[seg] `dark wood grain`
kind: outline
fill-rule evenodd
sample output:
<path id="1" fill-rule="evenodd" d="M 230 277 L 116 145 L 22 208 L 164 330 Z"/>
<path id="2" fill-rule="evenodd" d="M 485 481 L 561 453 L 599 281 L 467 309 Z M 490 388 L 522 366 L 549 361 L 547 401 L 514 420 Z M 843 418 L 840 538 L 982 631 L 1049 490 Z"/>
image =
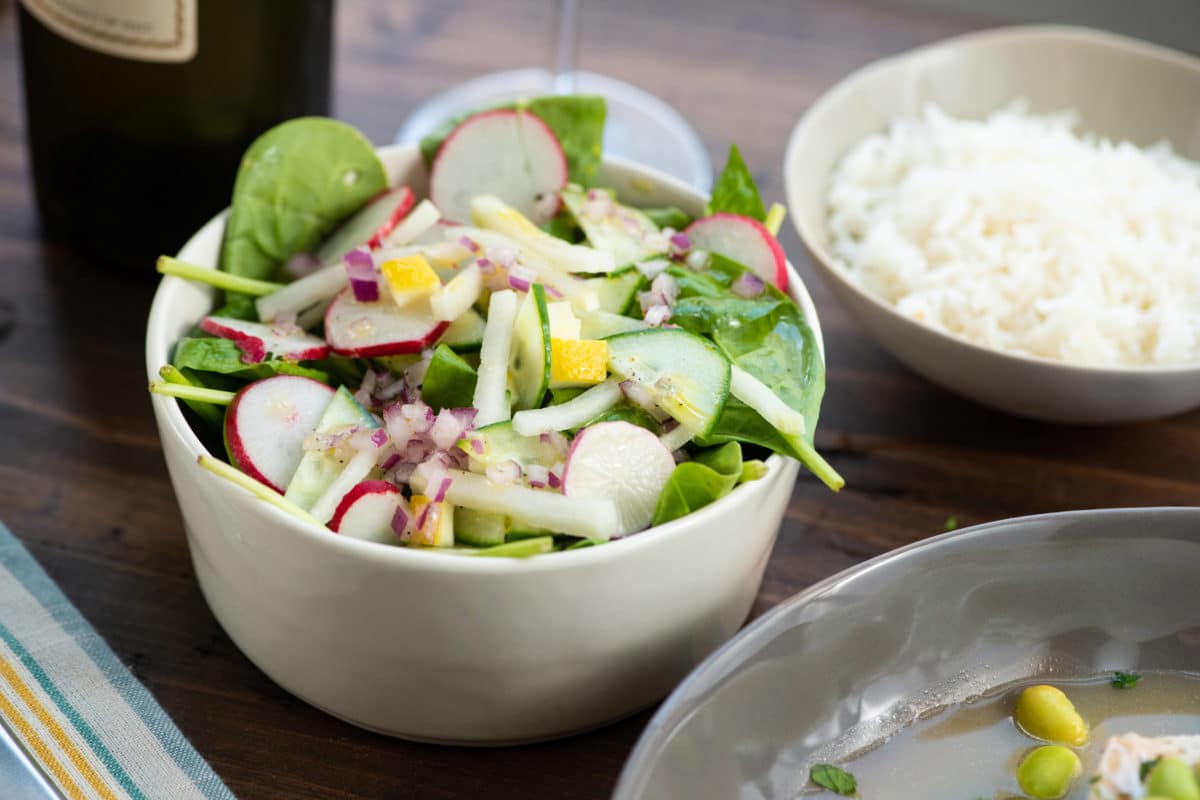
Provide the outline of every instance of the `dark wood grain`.
<path id="1" fill-rule="evenodd" d="M 514 749 L 460 749 L 409 744 L 364 732 L 315 711 L 276 687 L 240 654 L 211 617 L 196 586 L 145 393 L 142 336 L 153 283 L 106 273 L 38 234 L 24 149 L 13 0 L 0 0 L 0 480 L 0 517 L 13 529 L 239 796 L 250 798 L 605 798 L 649 714 L 562 742 Z M 963 525 L 1023 514 L 1092 507 L 1194 504 L 1200 496 L 1200 412 L 1137 426 L 1073 428 L 1037 424 L 990 412 L 949 394 L 905 370 L 871 343 L 816 278 L 790 230 L 783 241 L 811 288 L 827 332 L 829 380 L 818 443 L 848 481 L 837 497 L 807 477 L 799 481 L 754 611 L 756 615 L 807 585 L 866 558 L 940 531 L 950 515 Z M 584 8 L 581 65 L 638 84 L 679 108 L 699 128 L 716 162 L 730 141 L 738 141 L 770 200 L 781 200 L 780 166 L 789 129 L 808 105 L 842 75 L 870 61 L 983 23 L 841 0 L 617 0 Z M 546 63 L 550 55 L 551 3 L 537 0 L 341 1 L 337 35 L 337 113 L 383 144 L 422 97 L 485 71 Z"/>

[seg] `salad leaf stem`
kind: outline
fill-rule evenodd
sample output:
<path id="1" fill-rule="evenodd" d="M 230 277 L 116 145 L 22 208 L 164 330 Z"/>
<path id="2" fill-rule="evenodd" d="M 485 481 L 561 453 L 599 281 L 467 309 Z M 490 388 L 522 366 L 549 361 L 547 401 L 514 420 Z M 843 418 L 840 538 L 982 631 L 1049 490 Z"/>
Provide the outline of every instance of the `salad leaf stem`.
<path id="1" fill-rule="evenodd" d="M 787 440 L 797 451 L 802 462 L 809 470 L 832 490 L 838 491 L 845 486 L 845 480 L 816 450 L 806 439 L 800 436 L 788 436 Z"/>
<path id="2" fill-rule="evenodd" d="M 157 260 L 156 269 L 161 274 L 179 277 L 213 286 L 220 289 L 256 296 L 265 296 L 282 288 L 284 284 L 245 277 L 197 265 L 164 255 Z"/>
<path id="3" fill-rule="evenodd" d="M 195 402 L 201 402 L 219 405 L 230 405 L 236 393 L 192 385 L 163 381 L 151 381 L 148 387 L 151 393 L 174 397 Z"/>
<path id="4" fill-rule="evenodd" d="M 773 203 L 767 213 L 764 225 L 773 236 L 778 236 L 779 231 L 786 216 L 786 207 L 779 203 Z"/>
<path id="5" fill-rule="evenodd" d="M 324 529 L 325 525 L 319 522 L 306 511 L 256 480 L 230 465 L 207 454 L 203 454 L 198 457 L 198 464 L 203 468 L 242 487 L 260 499 L 298 519 Z"/>
<path id="6" fill-rule="evenodd" d="M 191 401 L 185 400 L 186 404 L 209 425 L 219 429 L 223 421 L 223 412 L 212 403 Z M 168 364 L 162 366 L 159 371 L 160 377 L 168 384 L 197 388 L 206 388 L 192 380 L 176 366 Z"/>

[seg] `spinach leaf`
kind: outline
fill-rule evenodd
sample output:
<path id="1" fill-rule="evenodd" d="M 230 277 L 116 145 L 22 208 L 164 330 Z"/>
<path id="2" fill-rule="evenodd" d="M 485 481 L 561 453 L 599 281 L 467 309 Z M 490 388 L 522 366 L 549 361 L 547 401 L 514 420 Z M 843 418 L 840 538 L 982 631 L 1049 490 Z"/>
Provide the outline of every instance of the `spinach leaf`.
<path id="1" fill-rule="evenodd" d="M 242 353 L 235 343 L 228 339 L 211 337 L 207 338 L 184 337 L 177 342 L 172 364 L 181 370 L 227 375 L 246 380 L 256 380 L 278 374 L 298 375 L 329 383 L 329 375 L 323 371 L 302 365 L 296 362 L 280 359 L 270 359 L 254 364 L 245 363 L 242 359 Z"/>
<path id="2" fill-rule="evenodd" d="M 743 467 L 740 445 L 734 441 L 722 446 L 700 451 L 693 460 L 680 463 L 671 474 L 659 497 L 652 523 L 658 525 L 684 516 L 728 494 L 738 483 L 742 475 Z"/>
<path id="3" fill-rule="evenodd" d="M 852 774 L 836 766 L 828 764 L 817 764 L 810 769 L 810 777 L 812 782 L 837 794 L 845 796 L 853 795 L 857 790 L 856 780 Z"/>
<path id="4" fill-rule="evenodd" d="M 656 420 L 640 407 L 627 403 L 621 403 L 599 414 L 584 424 L 581 428 L 587 427 L 601 422 L 616 421 L 623 421 L 646 429 L 657 435 L 661 432 L 661 426 Z"/>
<path id="5" fill-rule="evenodd" d="M 1116 671 L 1110 682 L 1112 686 L 1119 689 L 1132 688 L 1141 680 L 1142 676 L 1141 674 L 1130 672 Z"/>
<path id="6" fill-rule="evenodd" d="M 583 232 L 570 212 L 562 211 L 541 226 L 542 230 L 558 238 L 573 244 L 583 241 Z"/>
<path id="7" fill-rule="evenodd" d="M 354 128 L 331 118 L 307 117 L 287 121 L 262 134 L 245 153 L 236 180 L 222 247 L 221 267 L 228 272 L 259 279 L 272 278 L 284 262 L 294 254 L 313 250 L 339 223 L 387 187 L 385 170 L 370 142 Z"/>
<path id="8" fill-rule="evenodd" d="M 679 231 L 691 224 L 694 218 L 679 208 L 673 207 L 640 209 L 659 229 L 669 227 Z"/>
<path id="9" fill-rule="evenodd" d="M 813 333 L 793 301 L 777 289 L 768 285 L 758 298 L 742 298 L 726 290 L 746 268 L 718 254 L 711 254 L 708 269 L 701 274 L 677 267 L 668 268 L 680 288 L 680 298 L 672 310 L 672 322 L 690 331 L 710 337 L 732 361 L 767 385 L 787 404 L 804 415 L 807 426 L 804 438 L 811 444 L 824 391 L 824 365 Z M 731 398 L 709 441 L 740 439 L 799 457 L 799 453 L 755 412 Z"/>
<path id="10" fill-rule="evenodd" d="M 761 222 L 766 220 L 766 212 L 753 177 L 740 155 L 736 145 L 731 145 L 728 160 L 713 189 L 708 209 L 710 214 L 721 212 L 733 213 L 752 218 Z"/>
<path id="11" fill-rule="evenodd" d="M 451 118 L 421 140 L 420 149 L 427 166 L 431 164 L 438 150 L 455 126 L 476 113 L 495 108 L 524 108 L 539 117 L 551 130 L 558 140 L 566 158 L 569 180 L 587 187 L 595 184 L 601 162 L 603 133 L 606 114 L 606 103 L 602 97 L 586 95 L 540 96 L 521 104 L 507 103 L 476 110 Z"/>
<path id="12" fill-rule="evenodd" d="M 435 412 L 445 408 L 463 408 L 472 406 L 477 377 L 476 371 L 446 344 L 439 344 L 434 352 L 422 383 L 422 399 L 433 408 Z"/>

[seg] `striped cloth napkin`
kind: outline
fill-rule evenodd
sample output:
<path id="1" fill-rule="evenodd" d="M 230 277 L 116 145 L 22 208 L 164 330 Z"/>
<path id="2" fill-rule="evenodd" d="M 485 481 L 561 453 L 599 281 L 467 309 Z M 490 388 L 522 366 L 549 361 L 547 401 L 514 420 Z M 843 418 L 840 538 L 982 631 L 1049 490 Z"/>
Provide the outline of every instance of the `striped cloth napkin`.
<path id="1" fill-rule="evenodd" d="M 42 777 L 28 780 L 42 787 L 40 794 L 28 789 L 20 797 L 51 797 L 44 784 L 54 786 L 62 797 L 113 800 L 232 800 L 233 796 L 142 685 L 130 673 L 19 542 L 0 523 L 0 729 L 0 755 L 4 755 L 6 738 L 17 743 L 24 754 L 9 753 L 8 765 L 0 765 L 0 783 L 14 783 L 9 789 L 0 788 L 0 796 L 9 797 L 17 782 L 12 763 L 34 763 Z"/>

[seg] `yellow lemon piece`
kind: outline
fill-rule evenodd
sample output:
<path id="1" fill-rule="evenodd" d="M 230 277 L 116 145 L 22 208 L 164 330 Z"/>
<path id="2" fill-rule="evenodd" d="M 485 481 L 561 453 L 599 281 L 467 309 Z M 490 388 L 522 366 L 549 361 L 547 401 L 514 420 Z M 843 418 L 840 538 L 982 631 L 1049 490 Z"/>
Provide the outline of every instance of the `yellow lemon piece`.
<path id="1" fill-rule="evenodd" d="M 551 365 L 550 388 L 560 388 L 595 385 L 603 382 L 607 376 L 608 343 L 602 340 L 565 339 L 551 337 Z"/>
<path id="2" fill-rule="evenodd" d="M 416 254 L 388 260 L 381 267 L 381 271 L 397 306 L 403 306 L 417 299 L 427 297 L 442 285 L 440 279 L 423 255 Z"/>
<path id="3" fill-rule="evenodd" d="M 413 530 L 410 540 L 412 545 L 434 547 L 449 547 L 454 545 L 454 506 L 445 502 L 434 502 L 424 495 L 413 495 L 410 501 Z"/>

